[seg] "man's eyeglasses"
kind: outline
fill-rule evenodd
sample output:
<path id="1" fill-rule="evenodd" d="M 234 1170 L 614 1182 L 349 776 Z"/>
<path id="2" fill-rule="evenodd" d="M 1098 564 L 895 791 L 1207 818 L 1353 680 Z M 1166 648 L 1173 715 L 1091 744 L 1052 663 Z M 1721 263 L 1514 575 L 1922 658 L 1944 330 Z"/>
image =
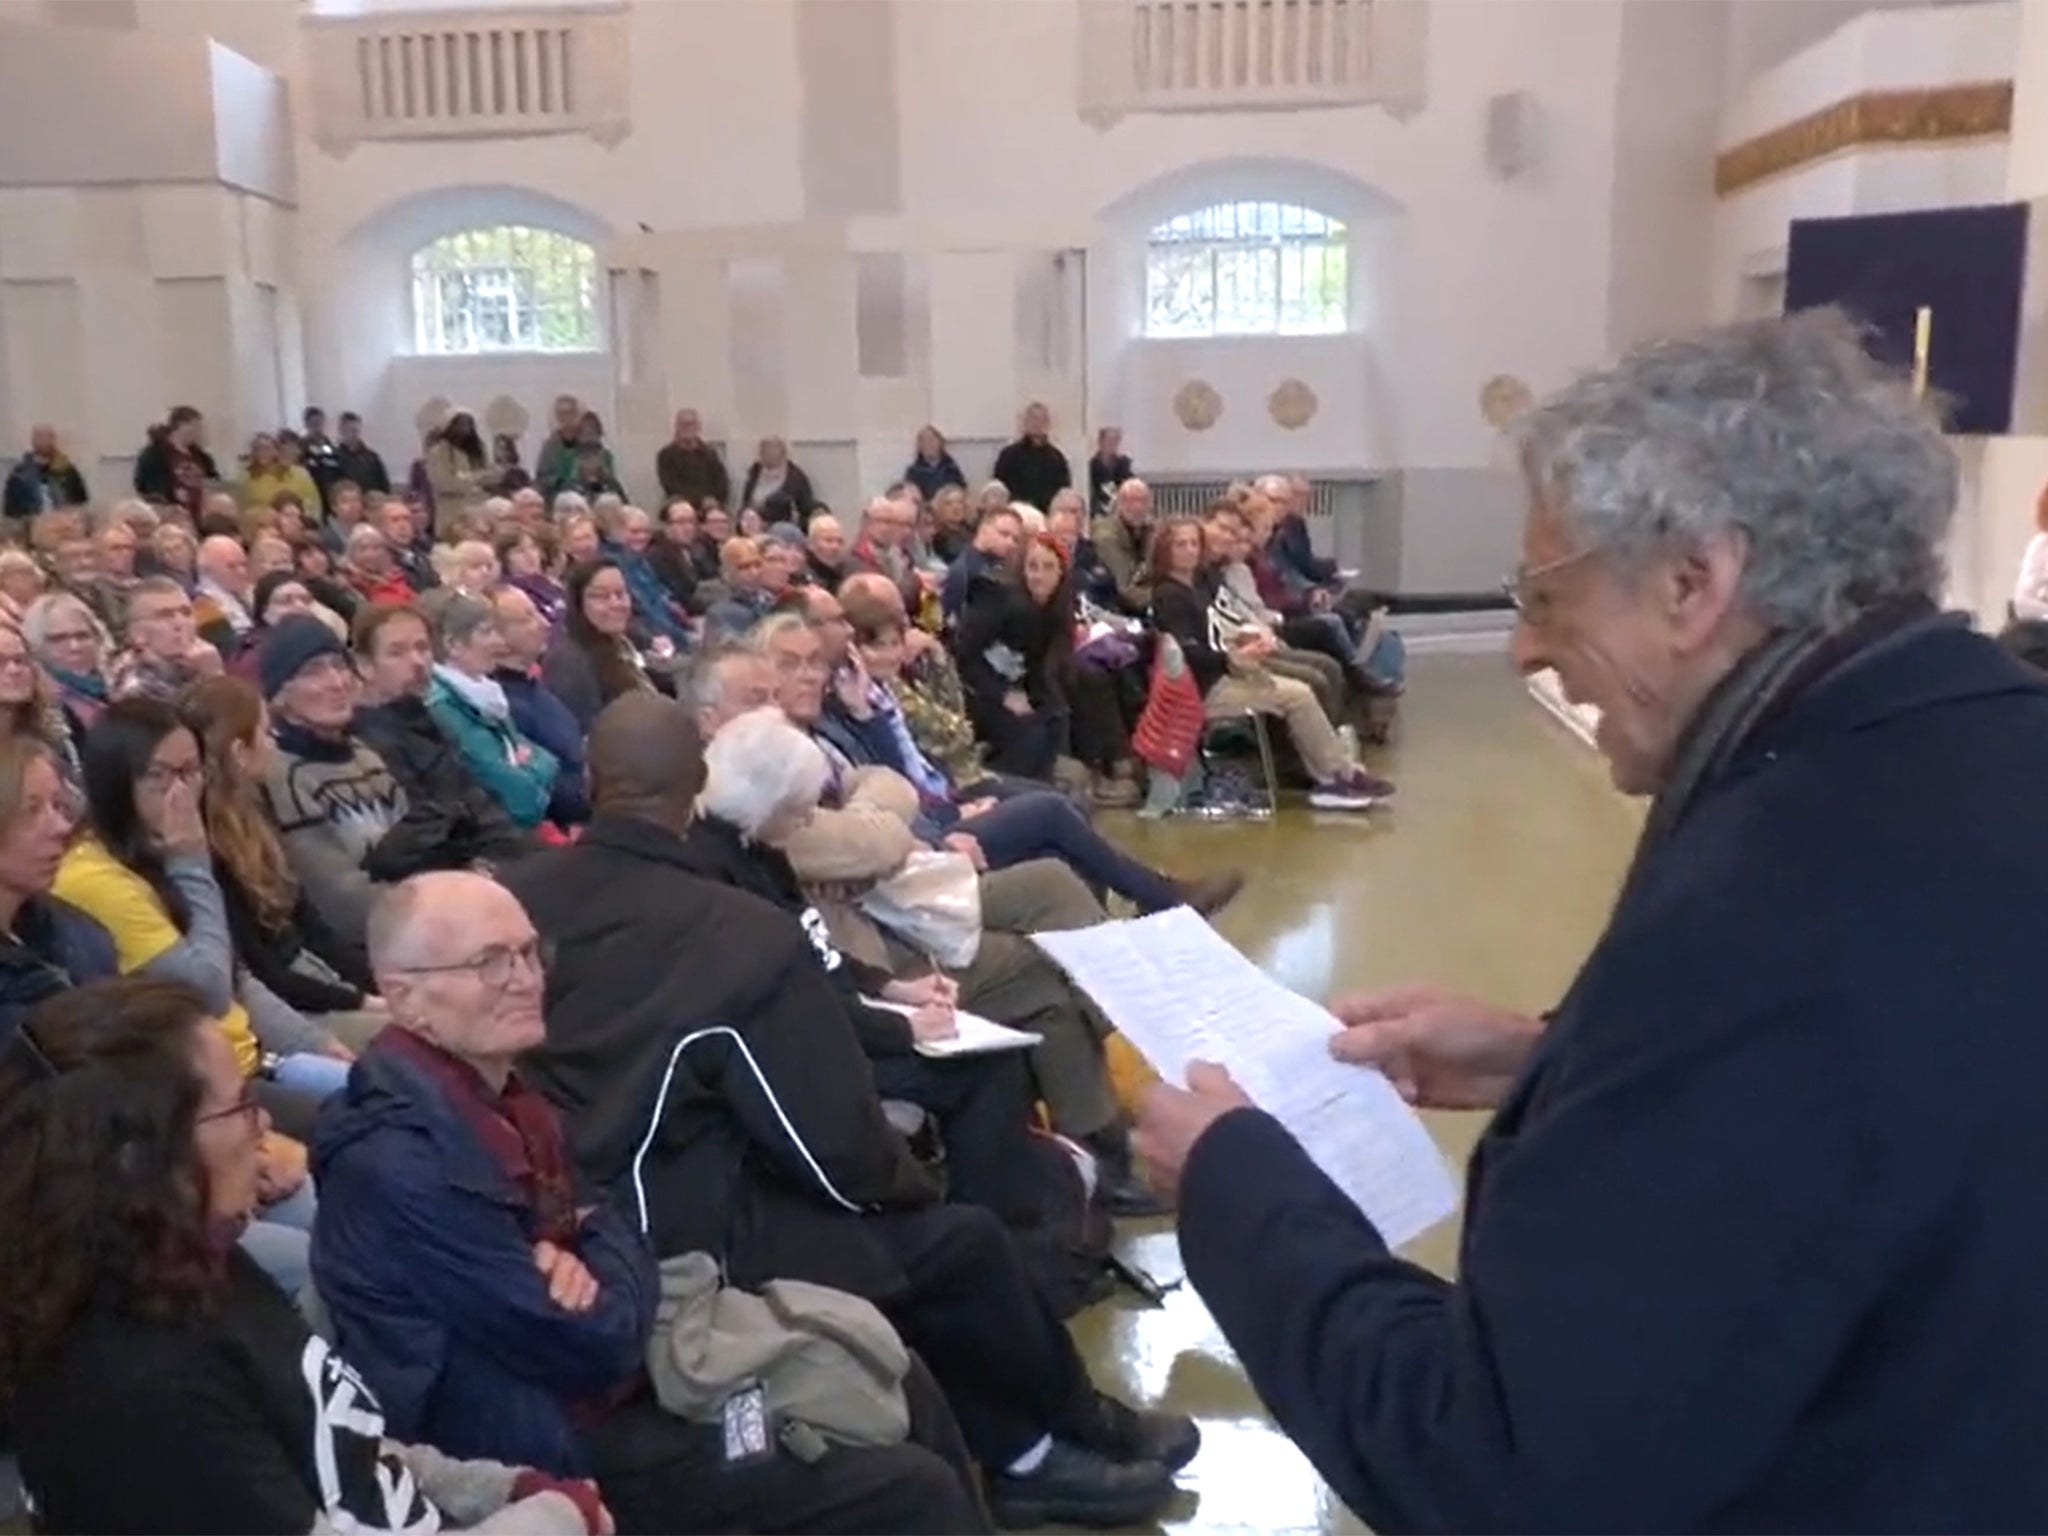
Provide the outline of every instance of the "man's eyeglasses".
<path id="1" fill-rule="evenodd" d="M 489 988 L 502 989 L 512 984 L 521 966 L 543 977 L 553 959 L 553 945 L 544 939 L 536 938 L 516 946 L 496 945 L 490 946 L 462 960 L 443 964 L 406 966 L 396 968 L 411 974 L 430 974 L 469 971 Z"/>
<path id="2" fill-rule="evenodd" d="M 1552 594 L 1543 590 L 1535 584 L 1590 557 L 1596 550 L 1588 547 L 1537 565 L 1519 567 L 1502 581 L 1501 590 L 1519 616 L 1531 624 L 1539 623 L 1548 611 Z"/>

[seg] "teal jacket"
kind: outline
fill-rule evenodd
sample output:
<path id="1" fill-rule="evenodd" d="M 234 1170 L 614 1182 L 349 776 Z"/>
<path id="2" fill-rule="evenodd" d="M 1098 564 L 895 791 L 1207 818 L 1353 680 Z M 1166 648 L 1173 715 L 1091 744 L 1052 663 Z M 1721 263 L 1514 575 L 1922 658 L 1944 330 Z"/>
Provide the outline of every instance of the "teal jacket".
<path id="1" fill-rule="evenodd" d="M 501 803 L 512 820 L 522 828 L 532 828 L 543 821 L 559 769 L 558 759 L 547 749 L 517 733 L 509 718 L 497 719 L 485 713 L 435 675 L 425 701 L 433 719 L 457 750 L 483 788 Z"/>

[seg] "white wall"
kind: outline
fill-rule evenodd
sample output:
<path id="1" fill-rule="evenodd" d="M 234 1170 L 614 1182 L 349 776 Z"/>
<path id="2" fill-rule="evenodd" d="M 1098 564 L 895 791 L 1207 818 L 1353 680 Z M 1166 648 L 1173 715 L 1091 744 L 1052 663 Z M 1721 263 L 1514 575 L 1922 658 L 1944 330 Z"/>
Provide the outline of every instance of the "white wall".
<path id="1" fill-rule="evenodd" d="M 1814 45 L 1750 80 L 1733 96 L 1723 117 L 1718 141 L 1723 149 L 1860 93 L 2011 78 L 2018 55 L 2016 0 L 1987 0 L 1981 3 L 1876 10 L 1849 20 Z M 1765 179 L 1722 200 L 1715 228 L 1713 312 L 1718 319 L 1743 313 L 1743 277 L 1782 271 L 1791 220 L 1997 202 L 2005 198 L 2007 143 L 2001 140 L 1856 149 Z"/>
<path id="2" fill-rule="evenodd" d="M 1485 585 L 1513 558 L 1515 493 L 1476 403 L 1482 381 L 1509 372 L 1543 391 L 1645 331 L 1691 323 L 1703 314 L 1700 104 L 1716 93 L 1729 0 L 1443 0 L 1430 6 L 1426 105 L 1404 122 L 1376 109 L 1133 117 L 1101 130 L 1078 117 L 1079 0 L 637 0 L 629 6 L 631 134 L 611 149 L 581 137 L 361 145 L 341 159 L 314 148 L 304 111 L 296 119 L 297 247 L 311 397 L 332 410 L 354 405 L 403 450 L 424 387 L 480 408 L 493 393 L 541 404 L 543 376 L 589 377 L 595 362 L 508 359 L 456 369 L 409 359 L 403 258 L 425 240 L 476 219 L 530 214 L 594 240 L 626 277 L 609 366 L 613 390 L 584 389 L 612 421 L 629 479 L 643 490 L 671 408 L 692 402 L 736 445 L 778 430 L 839 500 L 899 469 L 917 424 L 937 419 L 978 464 L 1034 395 L 1052 403 L 1063 442 L 1078 456 L 1096 424 L 1122 423 L 1140 464 L 1233 471 L 1276 466 L 1383 471 L 1400 571 L 1375 573 L 1419 588 Z M 1179 196 L 1308 197 L 1354 221 L 1359 301 L 1348 337 L 1160 347 L 1137 338 L 1138 246 L 1146 220 Z M 208 34 L 288 79 L 306 101 L 297 0 L 181 0 L 132 6 L 132 23 L 155 41 Z M 1487 104 L 1524 92 L 1534 130 L 1526 170 L 1504 179 L 1484 162 Z M 1200 367 L 1231 404 L 1215 432 L 1189 435 L 1171 416 L 1170 397 L 1189 367 Z M 1267 418 L 1265 396 L 1289 375 L 1311 384 L 1322 404 L 1314 422 L 1288 433 Z M 253 177 L 261 145 L 239 141 L 226 162 Z M 44 13 L 97 0 L 40 0 Z"/>
<path id="3" fill-rule="evenodd" d="M 283 81 L 198 33 L 157 36 L 122 29 L 123 11 L 78 0 L 46 0 L 42 14 L 14 7 L 0 23 L 0 442 L 12 449 L 37 422 L 55 424 L 98 494 L 123 490 L 145 428 L 175 403 L 197 404 L 210 419 L 215 447 L 232 452 L 255 427 L 274 425 L 300 394 L 292 137 Z"/>

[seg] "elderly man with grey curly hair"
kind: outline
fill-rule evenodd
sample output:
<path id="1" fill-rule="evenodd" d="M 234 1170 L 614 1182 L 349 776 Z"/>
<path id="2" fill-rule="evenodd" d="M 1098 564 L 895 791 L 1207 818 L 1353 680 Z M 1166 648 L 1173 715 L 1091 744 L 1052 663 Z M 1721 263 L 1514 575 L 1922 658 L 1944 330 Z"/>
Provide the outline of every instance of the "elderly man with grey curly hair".
<path id="1" fill-rule="evenodd" d="M 1513 656 L 1522 669 L 1555 668 L 1569 697 L 1600 709 L 1599 745 L 1621 790 L 1652 798 L 1641 842 L 1606 930 L 1558 1007 L 1539 1021 L 1424 988 L 1339 1003 L 1338 1057 L 1383 1069 L 1419 1104 L 1492 1112 L 1471 1162 L 1457 1280 L 1400 1260 L 1287 1134 L 1213 1068 L 1151 1096 L 1138 1145 L 1181 1193 L 1180 1241 L 1190 1274 L 1275 1415 L 1345 1500 L 1378 1530 L 2033 1530 L 2048 1527 L 2048 1225 L 2041 914 L 2048 911 L 2048 689 L 1938 603 L 1959 472 L 1933 411 L 1872 360 L 1840 314 L 1812 312 L 1648 344 L 1553 396 L 1518 425 L 1529 496 Z"/>

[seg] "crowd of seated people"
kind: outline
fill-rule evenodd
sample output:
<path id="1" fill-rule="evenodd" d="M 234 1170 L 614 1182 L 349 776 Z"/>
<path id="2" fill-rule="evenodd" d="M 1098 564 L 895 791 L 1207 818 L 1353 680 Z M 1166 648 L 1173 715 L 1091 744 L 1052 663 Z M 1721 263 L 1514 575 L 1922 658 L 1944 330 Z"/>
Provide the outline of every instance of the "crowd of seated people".
<path id="1" fill-rule="evenodd" d="M 395 481 L 351 414 L 257 435 L 224 477 L 196 410 L 174 409 L 136 460 L 135 496 L 97 512 L 47 430 L 9 481 L 0 584 L 0 1226 L 38 1236 L 0 1278 L 0 1433 L 19 1455 L 42 1529 L 407 1529 L 432 1516 L 482 1530 L 955 1530 L 1154 1519 L 1199 1443 L 1191 1422 L 1129 1408 L 1094 1388 L 1065 1333 L 1047 1265 L 1075 1169 L 1111 1214 L 1155 1215 L 1108 1066 L 1109 1022 L 1030 937 L 1132 910 L 1221 909 L 1243 877 L 1176 878 L 1119 849 L 1090 815 L 1141 798 L 1137 728 L 1154 699 L 1154 648 L 1170 635 L 1218 716 L 1259 708 L 1285 721 L 1326 805 L 1357 808 L 1392 789 L 1360 768 L 1339 716 L 1398 691 L 1398 662 L 1287 535 L 1295 488 L 1242 487 L 1204 524 L 1160 519 L 1113 436 L 1101 441 L 1083 493 L 1035 407 L 1002 460 L 1017 480 L 974 493 L 936 428 L 919 433 L 902 480 L 842 520 L 775 438 L 736 476 L 687 410 L 660 456 L 658 514 L 628 503 L 598 417 L 565 395 L 531 474 L 456 411 Z M 651 1362 L 673 1311 L 672 1266 L 700 1253 L 739 1288 L 807 1280 L 860 1298 L 909 1348 L 905 1427 L 872 1443 L 770 1444 L 736 1461 L 729 1431 L 674 1409 Z M 973 957 L 948 966 L 916 906 L 921 878 L 973 890 Z M 1028 1052 L 933 1059 L 963 1008 L 1037 1035 Z M 146 1496 L 79 1455 L 87 1425 L 148 1467 Z M 1322 697 L 1283 665 L 1298 652 Z"/>

